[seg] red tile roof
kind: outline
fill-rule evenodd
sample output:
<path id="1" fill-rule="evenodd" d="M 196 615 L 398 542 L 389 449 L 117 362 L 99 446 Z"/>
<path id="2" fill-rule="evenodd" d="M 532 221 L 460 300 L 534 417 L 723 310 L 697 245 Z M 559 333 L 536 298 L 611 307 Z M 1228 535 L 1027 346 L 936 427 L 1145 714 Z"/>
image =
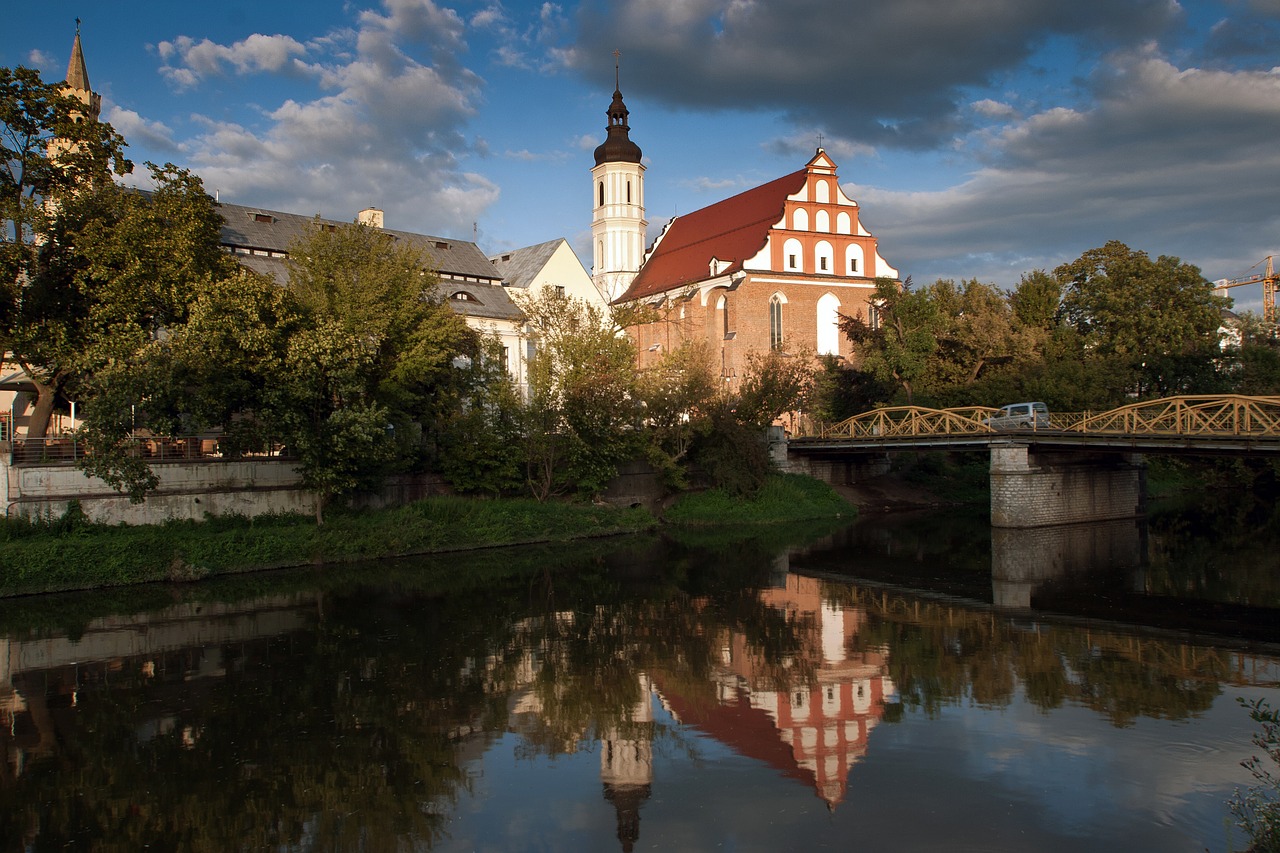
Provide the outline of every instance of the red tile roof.
<path id="1" fill-rule="evenodd" d="M 799 191 L 804 184 L 808 170 L 803 169 L 673 220 L 625 293 L 615 301 L 624 302 L 652 296 L 670 289 L 708 278 L 710 261 L 714 258 L 730 263 L 721 273 L 740 270 L 744 261 L 756 255 L 765 244 L 769 229 L 783 218 L 786 197 Z"/>

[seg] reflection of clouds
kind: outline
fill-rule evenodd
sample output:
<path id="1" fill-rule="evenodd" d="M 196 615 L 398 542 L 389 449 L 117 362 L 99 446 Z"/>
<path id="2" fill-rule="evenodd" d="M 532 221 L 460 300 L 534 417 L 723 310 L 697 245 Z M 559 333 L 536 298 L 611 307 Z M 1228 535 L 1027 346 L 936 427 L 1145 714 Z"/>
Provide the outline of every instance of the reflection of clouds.
<path id="1" fill-rule="evenodd" d="M 1234 700 L 1237 694 L 1229 691 L 1218 698 L 1213 707 L 1193 723 L 1141 718 L 1126 728 L 1100 727 L 1098 713 L 1076 706 L 1064 706 L 1046 714 L 1020 698 L 999 712 L 943 714 L 948 739 L 954 737 L 973 775 L 1037 801 L 1041 807 L 1065 825 L 1096 827 L 1099 815 L 1162 824 L 1185 822 L 1187 808 L 1203 807 L 1205 791 L 1220 790 L 1223 814 L 1232 789 L 1252 783 L 1239 761 L 1248 755 L 1250 733 L 1247 716 Z M 1240 743 L 1238 755 L 1218 748 L 1186 749 L 1188 735 Z"/>

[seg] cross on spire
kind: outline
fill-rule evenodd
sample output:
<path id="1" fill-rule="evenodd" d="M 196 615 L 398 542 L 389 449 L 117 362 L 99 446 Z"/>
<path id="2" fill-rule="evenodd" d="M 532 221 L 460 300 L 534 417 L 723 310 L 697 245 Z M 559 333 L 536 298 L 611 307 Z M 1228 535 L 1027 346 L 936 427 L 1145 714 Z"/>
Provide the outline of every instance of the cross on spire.
<path id="1" fill-rule="evenodd" d="M 613 52 L 615 59 L 615 89 L 620 91 L 620 79 L 619 72 L 621 51 L 615 48 Z"/>

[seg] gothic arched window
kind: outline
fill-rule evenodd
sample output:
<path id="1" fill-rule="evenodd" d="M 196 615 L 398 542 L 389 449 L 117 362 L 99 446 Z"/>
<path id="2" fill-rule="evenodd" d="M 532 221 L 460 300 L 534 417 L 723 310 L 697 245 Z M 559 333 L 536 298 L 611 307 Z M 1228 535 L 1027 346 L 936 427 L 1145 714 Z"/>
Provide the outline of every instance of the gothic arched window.
<path id="1" fill-rule="evenodd" d="M 783 307 L 784 298 L 779 294 L 775 294 L 771 299 L 769 305 L 770 345 L 771 350 L 781 350 L 783 343 Z"/>

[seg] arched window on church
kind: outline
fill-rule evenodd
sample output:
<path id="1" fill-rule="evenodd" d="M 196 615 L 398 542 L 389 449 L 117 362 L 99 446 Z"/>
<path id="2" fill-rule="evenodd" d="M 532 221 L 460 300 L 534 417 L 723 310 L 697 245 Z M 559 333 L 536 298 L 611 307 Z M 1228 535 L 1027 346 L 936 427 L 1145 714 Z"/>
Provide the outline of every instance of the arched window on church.
<path id="1" fill-rule="evenodd" d="M 830 200 L 830 190 L 828 182 L 824 180 L 816 181 L 815 190 L 816 201 L 820 203 L 828 203 Z"/>
<path id="2" fill-rule="evenodd" d="M 780 294 L 774 294 L 770 300 L 769 307 L 770 337 L 770 349 L 780 351 L 784 343 L 783 328 L 783 305 L 786 299 Z"/>
<path id="3" fill-rule="evenodd" d="M 837 216 L 836 232 L 840 234 L 851 234 L 851 218 L 848 212 L 842 210 Z"/>
<path id="4" fill-rule="evenodd" d="M 603 206 L 605 202 L 605 197 L 604 182 L 600 181 L 598 187 L 598 206 Z"/>
<path id="5" fill-rule="evenodd" d="M 846 247 L 845 254 L 845 267 L 844 274 L 849 275 L 866 275 L 863 247 L 860 244 L 852 243 Z"/>
<path id="6" fill-rule="evenodd" d="M 807 231 L 809 227 L 808 211 L 803 208 L 797 208 L 793 215 L 793 220 L 792 229 L 796 231 Z"/>
<path id="7" fill-rule="evenodd" d="M 627 179 L 626 186 L 626 201 L 629 205 L 632 201 L 631 190 L 631 181 Z"/>
<path id="8" fill-rule="evenodd" d="M 825 240 L 820 240 L 815 247 L 815 271 L 821 274 L 832 274 L 835 272 L 834 267 L 834 251 L 831 243 Z"/>
<path id="9" fill-rule="evenodd" d="M 819 355 L 839 355 L 838 311 L 840 306 L 840 300 L 832 293 L 826 293 L 818 300 L 817 309 L 817 350 Z"/>
<path id="10" fill-rule="evenodd" d="M 802 257 L 803 247 L 799 240 L 795 238 L 790 238 L 785 241 L 783 248 L 783 261 L 785 270 L 790 271 L 803 271 L 803 266 Z"/>
<path id="11" fill-rule="evenodd" d="M 718 299 L 716 305 L 716 311 L 720 314 L 721 326 L 723 338 L 728 339 L 730 330 L 729 327 L 729 319 L 727 309 L 727 301 L 725 296 L 721 295 Z"/>
<path id="12" fill-rule="evenodd" d="M 830 222 L 829 213 L 825 210 L 819 210 L 815 215 L 815 231 L 822 232 L 830 232 Z"/>

